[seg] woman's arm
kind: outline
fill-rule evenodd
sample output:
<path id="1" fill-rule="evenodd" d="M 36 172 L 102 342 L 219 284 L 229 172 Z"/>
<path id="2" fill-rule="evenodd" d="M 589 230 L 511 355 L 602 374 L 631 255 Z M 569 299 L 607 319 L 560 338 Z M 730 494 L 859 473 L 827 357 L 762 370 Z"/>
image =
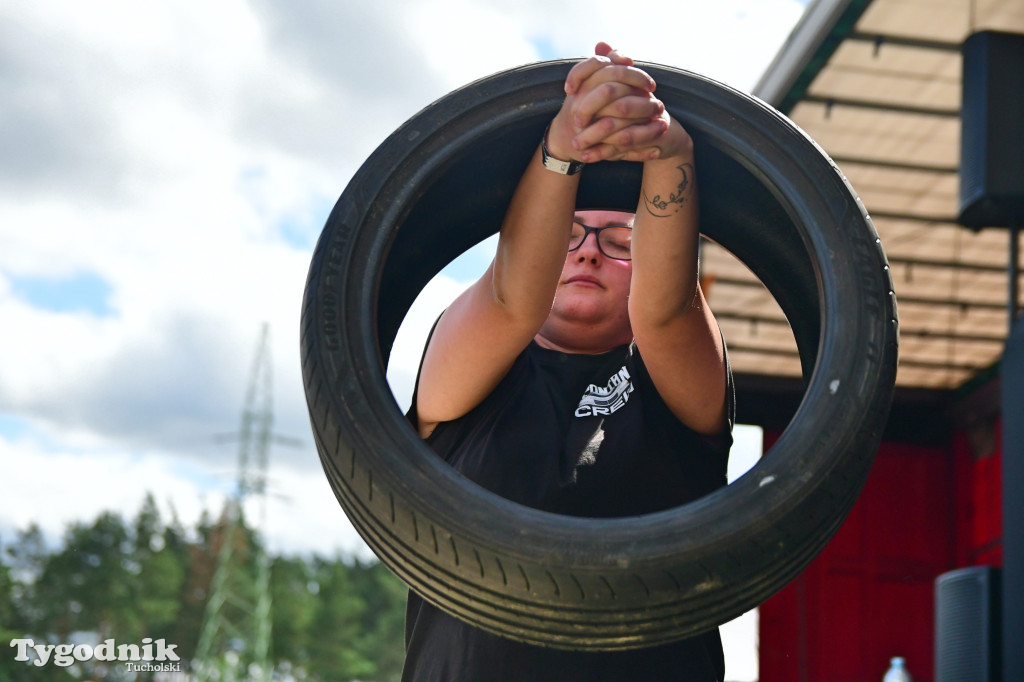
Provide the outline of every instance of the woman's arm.
<path id="1" fill-rule="evenodd" d="M 416 410 L 420 435 L 427 436 L 439 422 L 459 418 L 478 404 L 492 391 L 546 320 L 565 260 L 580 176 L 560 174 L 543 167 L 539 145 L 517 186 L 500 230 L 496 256 L 486 272 L 449 306 L 439 320 L 424 355 L 417 391 Z M 566 83 L 567 97 L 547 132 L 547 146 L 552 156 L 566 161 L 583 158 L 575 139 L 591 127 L 592 113 L 615 107 L 617 131 L 647 122 L 662 111 L 650 95 L 655 83 L 646 73 L 631 67 L 632 61 L 608 49 L 604 54 L 598 54 L 574 66 Z M 601 129 L 589 130 L 589 138 L 602 139 Z"/>

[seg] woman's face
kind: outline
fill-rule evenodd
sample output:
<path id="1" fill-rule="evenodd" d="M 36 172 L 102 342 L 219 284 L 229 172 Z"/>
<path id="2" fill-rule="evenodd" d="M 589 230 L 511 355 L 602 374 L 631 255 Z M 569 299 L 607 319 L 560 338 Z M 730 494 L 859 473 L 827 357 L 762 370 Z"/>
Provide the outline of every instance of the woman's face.
<path id="1" fill-rule="evenodd" d="M 589 232 L 580 247 L 567 253 L 561 276 L 556 291 L 551 313 L 540 333 L 546 337 L 545 330 L 563 337 L 567 334 L 592 333 L 600 337 L 616 338 L 615 346 L 633 339 L 628 316 L 628 300 L 632 270 L 631 262 L 615 259 L 604 254 L 598 246 L 597 233 Z M 576 211 L 575 220 L 592 227 L 603 227 L 609 225 L 632 225 L 634 214 L 615 211 Z M 588 339 L 575 339 L 587 345 Z"/>

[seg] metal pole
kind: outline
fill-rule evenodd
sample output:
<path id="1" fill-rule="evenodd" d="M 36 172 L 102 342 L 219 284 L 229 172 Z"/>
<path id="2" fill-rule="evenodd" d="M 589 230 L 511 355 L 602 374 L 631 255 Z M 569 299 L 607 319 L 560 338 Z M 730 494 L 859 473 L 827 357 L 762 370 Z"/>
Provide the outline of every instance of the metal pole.
<path id="1" fill-rule="evenodd" d="M 1024 424 L 1020 419 L 1024 402 L 1024 320 L 1018 319 L 1019 303 L 1019 219 L 1010 224 L 1009 265 L 1009 324 L 1007 342 L 1000 365 L 1002 419 L 1002 504 L 1003 538 L 1002 609 L 1002 680 L 1024 680 L 1024 653 L 1019 646 L 1024 640 L 1024 610 L 1020 609 L 1024 601 L 1024 528 L 1017 522 L 1024 514 Z"/>
<path id="2" fill-rule="evenodd" d="M 1024 410 L 1024 320 L 1018 320 L 1011 328 L 1004 354 L 1000 364 L 1003 445 L 1002 458 L 1003 569 L 1002 576 L 1002 637 L 1003 679 L 1007 682 L 1024 680 L 1024 650 L 1020 647 L 1024 639 L 1024 535 L 1024 525 L 1019 522 L 1024 516 L 1024 421 L 1020 418 Z"/>
<path id="3" fill-rule="evenodd" d="M 1009 318 L 1008 335 L 1012 330 L 1018 317 L 1019 305 L 1019 241 L 1020 225 L 1016 223 L 1009 228 L 1010 240 L 1009 244 L 1008 287 L 1008 306 Z"/>

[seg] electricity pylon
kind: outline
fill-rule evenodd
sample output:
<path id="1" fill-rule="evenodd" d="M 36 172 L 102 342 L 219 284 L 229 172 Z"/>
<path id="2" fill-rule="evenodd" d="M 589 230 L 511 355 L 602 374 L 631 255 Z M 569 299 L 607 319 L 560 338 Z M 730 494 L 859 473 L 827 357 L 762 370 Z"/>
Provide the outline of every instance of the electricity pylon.
<path id="1" fill-rule="evenodd" d="M 236 491 L 226 502 L 216 563 L 206 605 L 194 662 L 196 679 L 202 682 L 214 679 L 223 682 L 239 680 L 269 680 L 271 673 L 270 657 L 271 599 L 269 585 L 269 557 L 261 539 L 251 542 L 244 536 L 243 503 L 253 498 L 259 519 L 257 529 L 263 532 L 266 521 L 266 478 L 273 417 L 271 361 L 269 351 L 269 327 L 263 324 L 242 413 Z M 244 566 L 248 552 L 255 570 L 248 576 Z"/>

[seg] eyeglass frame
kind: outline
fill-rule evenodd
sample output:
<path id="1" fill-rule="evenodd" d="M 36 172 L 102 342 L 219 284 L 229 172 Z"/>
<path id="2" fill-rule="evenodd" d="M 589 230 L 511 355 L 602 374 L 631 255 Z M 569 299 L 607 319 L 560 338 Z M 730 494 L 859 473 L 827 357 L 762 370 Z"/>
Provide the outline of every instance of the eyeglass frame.
<path id="1" fill-rule="evenodd" d="M 598 227 L 590 226 L 574 218 L 573 223 L 584 228 L 584 235 L 577 246 L 569 249 L 567 253 L 571 253 L 581 248 L 590 234 L 594 233 L 596 242 L 598 249 L 605 257 L 625 262 L 631 262 L 631 254 L 629 258 L 621 258 L 607 254 L 604 250 L 601 239 L 600 234 L 603 230 L 613 228 L 623 228 L 633 230 L 633 226 L 621 224 L 611 224 Z"/>

